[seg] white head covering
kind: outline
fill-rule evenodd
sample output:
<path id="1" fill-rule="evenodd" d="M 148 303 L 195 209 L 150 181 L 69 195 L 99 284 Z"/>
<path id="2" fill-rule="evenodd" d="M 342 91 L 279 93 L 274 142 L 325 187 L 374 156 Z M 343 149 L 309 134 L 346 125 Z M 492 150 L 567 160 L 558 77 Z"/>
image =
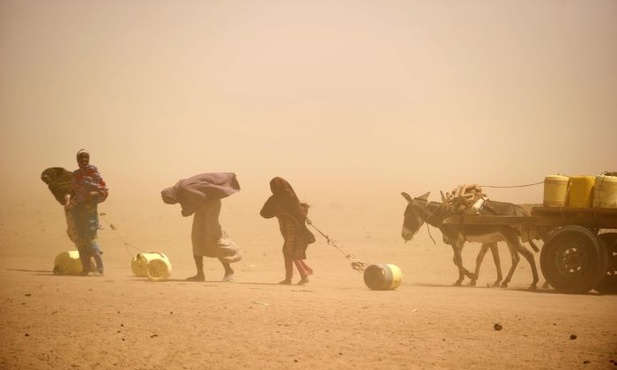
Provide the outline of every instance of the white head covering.
<path id="1" fill-rule="evenodd" d="M 83 153 L 90 155 L 89 151 L 88 151 L 85 149 L 81 149 L 77 152 L 76 157 L 80 157 L 78 156 Z"/>

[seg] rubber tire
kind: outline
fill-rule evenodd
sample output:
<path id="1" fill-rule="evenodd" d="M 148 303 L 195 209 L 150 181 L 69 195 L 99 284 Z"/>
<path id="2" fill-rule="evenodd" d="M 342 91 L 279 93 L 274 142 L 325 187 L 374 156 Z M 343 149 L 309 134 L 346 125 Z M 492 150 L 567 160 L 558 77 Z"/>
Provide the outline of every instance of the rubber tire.
<path id="1" fill-rule="evenodd" d="M 540 259 L 541 269 L 546 281 L 558 291 L 563 293 L 576 294 L 586 293 L 599 284 L 601 280 L 605 277 L 608 265 L 608 254 L 604 245 L 593 232 L 586 228 L 578 225 L 568 225 L 554 230 L 548 237 L 542 249 Z"/>
<path id="2" fill-rule="evenodd" d="M 615 232 L 599 234 L 598 237 L 604 244 L 607 250 L 609 265 L 606 274 L 600 282 L 594 289 L 601 294 L 617 294 L 617 233 Z"/>

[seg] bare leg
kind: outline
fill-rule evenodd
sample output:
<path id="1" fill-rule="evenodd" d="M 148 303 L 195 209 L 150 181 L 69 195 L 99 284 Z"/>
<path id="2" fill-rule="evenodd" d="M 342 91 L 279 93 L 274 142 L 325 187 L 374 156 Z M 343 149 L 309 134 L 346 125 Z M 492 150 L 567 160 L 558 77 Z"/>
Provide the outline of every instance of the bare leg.
<path id="1" fill-rule="evenodd" d="M 293 263 L 292 259 L 284 255 L 285 276 L 285 279 L 279 282 L 279 284 L 287 285 L 291 284 L 291 281 L 293 273 Z"/>
<path id="2" fill-rule="evenodd" d="M 197 275 L 187 278 L 186 281 L 205 281 L 205 277 L 203 267 L 203 256 L 199 256 L 193 255 L 197 271 Z"/>
<path id="3" fill-rule="evenodd" d="M 231 267 L 229 263 L 223 262 L 223 261 L 219 259 L 223 266 L 225 271 L 224 277 L 223 277 L 222 281 L 226 282 L 227 281 L 233 281 L 234 270 Z"/>

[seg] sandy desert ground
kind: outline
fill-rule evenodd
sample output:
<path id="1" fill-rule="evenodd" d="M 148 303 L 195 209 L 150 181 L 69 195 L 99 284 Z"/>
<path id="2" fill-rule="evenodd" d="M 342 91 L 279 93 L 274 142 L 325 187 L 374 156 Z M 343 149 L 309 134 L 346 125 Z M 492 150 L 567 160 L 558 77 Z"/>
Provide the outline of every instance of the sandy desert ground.
<path id="1" fill-rule="evenodd" d="M 495 276 L 494 264 L 487 256 L 477 287 L 451 287 L 456 275 L 450 248 L 442 244 L 438 230 L 431 230 L 435 245 L 424 228 L 412 242 L 404 243 L 399 234 L 405 202 L 397 193 L 378 202 L 314 203 L 310 216 L 316 226 L 330 236 L 343 251 L 366 263 L 391 263 L 402 269 L 403 281 L 396 290 L 372 291 L 365 286 L 362 274 L 352 269 L 344 253 L 327 243 L 319 234 L 308 252 L 308 263 L 316 270 L 308 285 L 277 286 L 283 275 L 281 240 L 275 221 L 259 218 L 260 199 L 251 200 L 238 195 L 224 201 L 221 221 L 244 251 L 244 259 L 235 265 L 235 282 L 221 283 L 222 269 L 218 261 L 206 259 L 207 282 L 191 283 L 183 280 L 195 272 L 190 253 L 190 219 L 180 217 L 178 208 L 164 205 L 157 199 L 108 200 L 99 210 L 106 213 L 99 236 L 107 269 L 104 277 L 57 276 L 51 272 L 55 255 L 73 248 L 66 235 L 62 210 L 42 186 L 41 194 L 29 199 L 7 201 L 0 211 L 0 337 L 0 369 L 469 369 L 617 369 L 617 296 L 595 294 L 565 295 L 550 289 L 526 290 L 531 280 L 530 266 L 521 260 L 509 288 L 488 288 Z M 154 282 L 132 275 L 129 262 L 136 253 L 154 251 L 166 253 L 174 267 L 170 281 Z M 466 264 L 472 268 L 479 246 L 470 244 L 464 252 Z M 507 249 L 501 246 L 504 273 L 510 266 Z"/>

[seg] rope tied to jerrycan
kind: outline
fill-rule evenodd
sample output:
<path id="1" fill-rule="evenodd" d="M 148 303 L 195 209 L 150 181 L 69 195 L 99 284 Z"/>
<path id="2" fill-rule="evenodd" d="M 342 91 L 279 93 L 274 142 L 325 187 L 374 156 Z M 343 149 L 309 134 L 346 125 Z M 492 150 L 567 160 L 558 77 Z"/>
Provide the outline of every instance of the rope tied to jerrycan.
<path id="1" fill-rule="evenodd" d="M 125 250 L 130 257 L 132 258 L 136 257 L 129 251 L 129 248 L 132 248 L 140 252 L 144 253 L 145 251 L 138 247 L 131 244 L 127 242 L 125 237 L 121 235 L 119 231 L 118 232 L 118 227 L 107 219 L 107 214 L 102 212 L 98 214 L 103 220 L 110 228 L 122 241 L 124 245 L 125 249 Z"/>
<path id="2" fill-rule="evenodd" d="M 364 272 L 367 265 L 366 263 L 360 261 L 356 257 L 351 254 L 347 253 L 339 246 L 327 235 L 319 229 L 307 218 L 307 224 L 311 226 L 314 229 L 326 239 L 327 244 L 332 246 L 341 252 L 347 259 L 351 261 L 351 267 L 355 270 L 359 272 Z"/>
<path id="3" fill-rule="evenodd" d="M 168 279 L 172 271 L 171 264 L 168 258 L 164 253 L 158 252 L 146 252 L 140 248 L 129 243 L 126 240 L 120 233 L 117 226 L 106 218 L 107 214 L 105 213 L 99 213 L 99 215 L 109 227 L 122 241 L 124 245 L 126 253 L 131 257 L 131 269 L 134 274 L 139 277 L 148 277 L 149 280 L 154 281 L 164 281 Z M 128 248 L 132 248 L 140 252 L 135 255 Z"/>
<path id="4" fill-rule="evenodd" d="M 395 290 L 400 284 L 402 279 L 402 275 L 398 266 L 390 264 L 371 264 L 369 265 L 359 260 L 352 255 L 347 253 L 332 240 L 331 240 L 329 236 L 313 225 L 311 221 L 307 219 L 307 224 L 311 226 L 320 234 L 325 238 L 328 244 L 334 247 L 342 253 L 345 257 L 351 261 L 351 267 L 357 271 L 363 273 L 363 279 L 366 286 L 372 290 Z"/>

